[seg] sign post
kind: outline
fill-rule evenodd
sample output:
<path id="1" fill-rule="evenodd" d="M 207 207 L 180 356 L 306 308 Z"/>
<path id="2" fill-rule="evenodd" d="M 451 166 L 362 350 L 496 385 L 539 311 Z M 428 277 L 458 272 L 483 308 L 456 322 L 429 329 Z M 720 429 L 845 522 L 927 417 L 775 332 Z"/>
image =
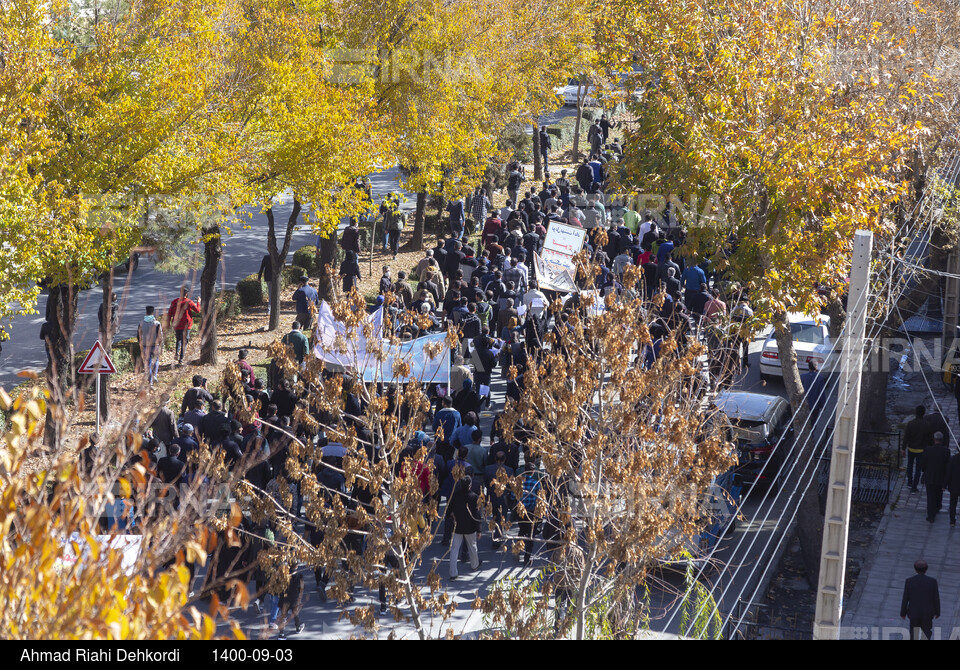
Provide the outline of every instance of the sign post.
<path id="1" fill-rule="evenodd" d="M 81 364 L 78 370 L 78 374 L 96 374 L 96 430 L 98 434 L 100 430 L 100 391 L 101 375 L 106 374 L 113 374 L 117 372 L 116 368 L 100 341 L 97 340 Z"/>

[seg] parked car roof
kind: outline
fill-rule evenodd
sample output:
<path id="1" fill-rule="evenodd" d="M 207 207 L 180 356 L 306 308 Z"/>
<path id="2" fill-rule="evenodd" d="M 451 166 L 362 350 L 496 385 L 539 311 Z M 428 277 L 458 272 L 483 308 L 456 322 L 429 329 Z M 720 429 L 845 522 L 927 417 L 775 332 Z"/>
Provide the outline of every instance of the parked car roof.
<path id="1" fill-rule="evenodd" d="M 749 392 L 733 391 L 722 391 L 714 398 L 714 403 L 730 420 L 757 421 L 767 421 L 771 419 L 779 406 L 786 403 L 783 397 Z"/>

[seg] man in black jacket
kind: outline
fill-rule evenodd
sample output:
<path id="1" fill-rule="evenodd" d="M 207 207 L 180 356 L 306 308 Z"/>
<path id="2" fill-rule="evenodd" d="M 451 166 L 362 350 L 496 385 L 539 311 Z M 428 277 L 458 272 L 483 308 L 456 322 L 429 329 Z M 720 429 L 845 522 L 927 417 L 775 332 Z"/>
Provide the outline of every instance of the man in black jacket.
<path id="1" fill-rule="evenodd" d="M 207 380 L 200 375 L 194 375 L 192 379 L 193 386 L 185 392 L 181 405 L 181 414 L 184 414 L 193 409 L 195 400 L 200 399 L 207 403 L 213 400 L 213 397 L 206 388 Z"/>
<path id="2" fill-rule="evenodd" d="M 471 568 L 476 571 L 481 565 L 478 555 L 477 544 L 477 535 L 481 527 L 482 516 L 479 510 L 478 500 L 479 496 L 472 488 L 472 479 L 471 475 L 464 475 L 456 484 L 448 504 L 451 508 L 454 525 L 454 531 L 450 554 L 450 580 L 456 580 L 458 576 L 458 563 L 461 545 L 466 541 L 468 550 Z"/>
<path id="3" fill-rule="evenodd" d="M 914 639 L 918 629 L 923 632 L 927 639 L 931 639 L 933 620 L 940 617 L 940 603 L 938 585 L 935 579 L 925 574 L 928 568 L 927 562 L 918 559 L 914 565 L 917 574 L 905 580 L 900 616 L 903 619 L 909 617 L 910 627 L 910 640 Z"/>
<path id="4" fill-rule="evenodd" d="M 934 435 L 933 445 L 926 448 L 923 455 L 923 468 L 925 475 L 925 484 L 927 492 L 927 521 L 932 523 L 937 513 L 942 507 L 942 494 L 945 482 L 948 465 L 950 457 L 949 450 L 944 443 L 944 433 L 937 431 Z"/>
<path id="5" fill-rule="evenodd" d="M 456 241 L 451 250 L 448 250 L 443 266 L 444 274 L 451 280 L 455 279 L 455 274 L 460 268 L 460 263 L 466 256 L 462 249 L 462 242 Z"/>
<path id="6" fill-rule="evenodd" d="M 541 126 L 541 129 L 539 133 L 539 148 L 542 159 L 544 172 L 549 173 L 548 158 L 549 151 L 552 147 L 552 144 L 550 136 L 547 132 L 546 126 Z"/>
<path id="7" fill-rule="evenodd" d="M 956 514 L 957 504 L 960 499 L 960 451 L 951 456 L 947 469 L 945 480 L 945 486 L 950 493 L 949 512 L 951 526 L 956 526 Z"/>
<path id="8" fill-rule="evenodd" d="M 230 420 L 223 411 L 222 403 L 217 400 L 213 400 L 210 404 L 211 411 L 201 419 L 197 426 L 197 430 L 201 437 L 209 442 L 213 442 L 221 437 L 221 429 L 225 429 L 229 433 Z"/>
<path id="9" fill-rule="evenodd" d="M 592 169 L 589 164 L 589 159 L 585 158 L 582 163 L 576 170 L 575 177 L 580 187 L 583 191 L 588 192 L 591 190 L 594 180 L 594 174 Z"/>
<path id="10" fill-rule="evenodd" d="M 157 467 L 157 472 L 163 482 L 167 484 L 176 483 L 183 476 L 186 465 L 183 461 L 179 459 L 180 446 L 174 442 L 167 447 L 167 451 L 168 455 L 158 460 Z"/>

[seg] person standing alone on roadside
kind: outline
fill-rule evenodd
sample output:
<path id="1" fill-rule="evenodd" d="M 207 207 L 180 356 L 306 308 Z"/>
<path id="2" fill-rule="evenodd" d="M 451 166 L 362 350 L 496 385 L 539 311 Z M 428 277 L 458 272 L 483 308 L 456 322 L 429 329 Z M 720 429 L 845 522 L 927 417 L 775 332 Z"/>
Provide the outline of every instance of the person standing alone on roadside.
<path id="1" fill-rule="evenodd" d="M 549 173 L 548 156 L 552 144 L 550 136 L 547 132 L 546 126 L 541 126 L 539 134 L 539 148 L 541 155 L 544 173 Z"/>
<path id="2" fill-rule="evenodd" d="M 273 274 L 273 263 L 269 253 L 262 257 L 261 265 L 258 272 L 258 281 L 265 281 L 267 286 L 267 296 L 271 295 L 271 287 L 274 279 Z M 271 306 L 268 298 L 267 307 L 267 314 L 270 315 Z"/>

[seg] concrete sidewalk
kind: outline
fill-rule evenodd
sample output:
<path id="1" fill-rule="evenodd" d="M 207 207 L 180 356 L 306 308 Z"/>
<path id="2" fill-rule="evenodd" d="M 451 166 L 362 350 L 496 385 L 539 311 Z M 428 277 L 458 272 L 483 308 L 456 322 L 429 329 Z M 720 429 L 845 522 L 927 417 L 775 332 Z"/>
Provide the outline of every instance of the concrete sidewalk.
<path id="1" fill-rule="evenodd" d="M 908 623 L 899 617 L 905 579 L 916 574 L 913 568 L 914 561 L 921 558 L 929 564 L 928 574 L 939 582 L 941 617 L 934 622 L 934 637 L 942 639 L 960 639 L 960 533 L 957 526 L 950 527 L 947 509 L 949 494 L 944 494 L 944 507 L 933 523 L 926 522 L 926 494 L 922 486 L 919 493 L 912 493 L 898 482 L 899 490 L 879 526 L 873 552 L 862 570 L 849 602 L 845 603 L 841 639 L 900 639 L 909 637 Z"/>
<path id="2" fill-rule="evenodd" d="M 915 574 L 913 566 L 917 559 L 924 559 L 929 565 L 927 575 L 938 580 L 942 616 L 934 621 L 934 639 L 960 639 L 960 526 L 949 526 L 949 492 L 944 491 L 941 510 L 932 524 L 926 521 L 926 491 L 922 483 L 918 493 L 912 493 L 905 484 L 905 470 L 901 469 L 874 541 L 850 598 L 845 602 L 840 635 L 841 639 L 909 639 L 908 622 L 899 617 L 905 580 Z M 907 375 L 907 384 L 899 389 L 890 388 L 888 412 L 909 420 L 917 403 L 925 405 L 929 414 L 939 408 L 953 433 L 948 439 L 952 454 L 956 452 L 958 417 L 952 391 L 940 382 L 938 372 L 925 366 L 926 380 L 916 371 Z"/>

